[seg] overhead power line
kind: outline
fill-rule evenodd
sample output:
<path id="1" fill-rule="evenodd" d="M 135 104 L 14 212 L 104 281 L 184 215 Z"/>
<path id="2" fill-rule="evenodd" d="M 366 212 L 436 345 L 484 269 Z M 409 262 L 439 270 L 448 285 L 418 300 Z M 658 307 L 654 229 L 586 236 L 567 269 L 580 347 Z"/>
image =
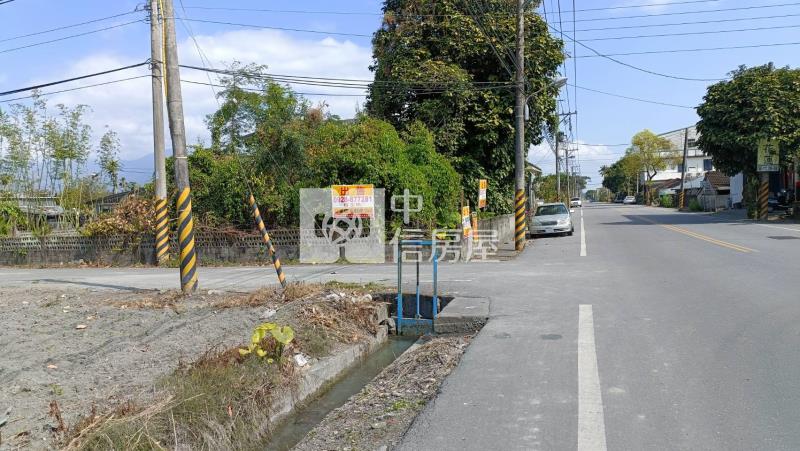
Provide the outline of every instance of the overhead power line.
<path id="1" fill-rule="evenodd" d="M 640 55 L 653 54 L 676 53 L 712 51 L 741 49 L 786 46 L 800 45 L 800 42 L 784 42 L 782 43 L 773 43 L 749 45 L 700 48 L 676 49 L 669 49 L 645 51 L 631 52 L 616 53 L 601 55 L 580 55 L 575 58 L 592 58 L 600 56 L 604 56 L 608 57 L 613 56 L 623 56 Z"/>
<path id="2" fill-rule="evenodd" d="M 179 19 L 191 22 L 204 23 L 222 25 L 236 26 L 248 28 L 263 29 L 268 29 L 282 31 L 286 31 L 306 33 L 343 36 L 364 37 L 370 37 L 373 35 L 365 34 L 339 32 L 305 29 L 289 28 L 283 27 L 269 26 L 254 24 L 247 24 L 231 22 L 200 19 L 191 19 L 183 17 Z"/>
<path id="3" fill-rule="evenodd" d="M 226 75 L 248 75 L 255 78 L 272 80 L 272 81 L 305 85 L 358 89 L 368 89 L 371 85 L 384 86 L 398 86 L 410 88 L 417 87 L 418 90 L 430 90 L 453 86 L 457 87 L 465 85 L 472 85 L 472 89 L 484 90 L 491 89 L 501 89 L 512 88 L 514 84 L 506 82 L 450 82 L 416 81 L 363 80 L 355 79 L 290 75 L 266 73 L 256 73 L 234 70 L 219 69 L 189 65 L 180 65 L 181 68 L 203 71 Z"/>
<path id="4" fill-rule="evenodd" d="M 679 22 L 655 24 L 634 25 L 626 26 L 617 26 L 579 29 L 575 32 L 602 31 L 629 29 L 648 28 L 676 26 L 693 25 L 705 24 L 722 23 L 748 21 L 771 19 L 780 19 L 790 17 L 798 17 L 800 14 L 785 14 L 781 15 L 776 15 L 738 18 L 695 21 Z"/>
<path id="5" fill-rule="evenodd" d="M 295 94 L 309 96 L 323 96 L 346 97 L 366 97 L 366 94 L 340 93 L 330 93 L 308 92 L 293 91 L 291 91 Z M 199 85 L 205 85 L 214 87 L 219 88 L 225 88 L 225 85 L 191 80 L 181 79 L 181 83 L 185 83 Z M 256 92 L 261 92 L 261 90 L 254 88 L 240 88 L 247 91 Z"/>
<path id="6" fill-rule="evenodd" d="M 148 60 L 143 62 L 117 68 L 85 75 L 60 80 L 41 84 L 2 92 L 0 92 L 0 96 L 4 96 L 26 91 L 52 86 L 78 80 L 85 79 L 107 74 L 121 71 L 142 66 L 149 64 Z"/>
<path id="7" fill-rule="evenodd" d="M 630 5 L 626 5 L 607 7 L 576 9 L 573 5 L 573 10 L 565 11 L 566 12 L 583 12 L 596 11 L 611 10 L 628 9 L 650 7 L 666 7 L 689 4 L 708 3 L 717 2 L 721 0 L 687 0 L 683 1 L 668 2 L 656 3 L 640 4 Z"/>
<path id="8" fill-rule="evenodd" d="M 569 39 L 574 43 L 592 52 L 599 57 L 602 57 L 623 66 L 645 73 L 656 76 L 673 79 L 687 81 L 696 81 L 707 82 L 724 80 L 724 78 L 717 79 L 705 78 L 698 78 L 686 77 L 663 73 L 651 70 L 621 61 L 613 57 L 613 55 L 604 54 L 576 39 L 574 37 L 566 36 Z M 553 28 L 548 23 L 547 26 Z M 577 55 L 573 55 L 573 57 L 577 57 Z"/>
<path id="9" fill-rule="evenodd" d="M 184 9 L 209 10 L 227 11 L 238 12 L 263 12 L 285 14 L 328 15 L 363 16 L 383 16 L 382 12 L 354 11 L 328 10 L 307 10 L 285 9 L 214 6 L 186 5 Z M 613 10 L 640 8 L 658 6 L 670 6 L 690 4 L 707 3 L 717 2 L 721 0 L 691 0 L 689 1 L 680 1 L 668 3 L 655 3 L 609 7 L 579 9 L 565 10 L 562 12 L 567 13 Z M 445 17 L 454 16 L 453 14 L 410 14 L 409 17 Z M 512 13 L 494 13 L 491 15 L 512 15 Z M 544 13 L 554 15 L 556 13 Z"/>
<path id="10" fill-rule="evenodd" d="M 61 90 L 44 92 L 33 95 L 24 96 L 0 100 L 0 103 L 4 103 L 36 97 L 47 96 L 67 92 L 85 89 L 100 86 L 109 85 L 136 79 L 151 77 L 151 75 L 139 75 L 141 76 L 136 76 L 99 83 L 87 85 Z"/>
<path id="11" fill-rule="evenodd" d="M 699 35 L 717 34 L 732 33 L 754 31 L 771 30 L 795 28 L 800 27 L 800 24 L 793 24 L 795 25 L 776 26 L 745 28 L 726 30 L 702 31 L 692 32 L 685 32 L 671 33 L 625 36 L 621 36 L 597 38 L 586 38 L 580 39 L 584 42 L 615 40 L 637 39 L 648 38 L 682 36 Z"/>
<path id="12" fill-rule="evenodd" d="M 67 25 L 31 33 L 0 39 L 0 42 L 5 42 L 18 39 L 54 32 L 99 22 L 140 12 L 140 10 L 134 10 L 122 13 L 91 20 L 83 22 Z"/>
<path id="13" fill-rule="evenodd" d="M 144 22 L 144 19 L 140 19 L 128 22 L 98 29 L 80 33 L 49 40 L 12 48 L 0 50 L 0 54 L 6 53 L 42 45 L 48 44 L 65 40 L 97 33 L 113 29 L 122 27 L 136 23 Z"/>
<path id="14" fill-rule="evenodd" d="M 792 3 L 787 3 L 747 6 L 742 7 L 724 8 L 712 9 L 689 11 L 669 12 L 635 15 L 611 17 L 594 18 L 588 19 L 578 19 L 577 22 L 589 22 L 613 20 L 640 19 L 639 18 L 659 17 L 684 15 L 725 12 L 735 11 L 754 10 L 792 6 L 800 5 L 800 2 L 790 2 Z"/>
<path id="15" fill-rule="evenodd" d="M 689 109 L 695 109 L 695 107 L 664 102 L 652 100 L 645 99 L 623 95 L 612 93 L 576 85 L 570 83 L 569 85 L 582 90 L 593 92 L 606 95 L 625 99 L 635 101 L 666 106 Z"/>
<path id="16" fill-rule="evenodd" d="M 611 147 L 628 146 L 632 145 L 630 143 L 608 144 L 593 144 L 578 142 L 569 142 L 568 144 L 583 146 L 592 147 Z"/>

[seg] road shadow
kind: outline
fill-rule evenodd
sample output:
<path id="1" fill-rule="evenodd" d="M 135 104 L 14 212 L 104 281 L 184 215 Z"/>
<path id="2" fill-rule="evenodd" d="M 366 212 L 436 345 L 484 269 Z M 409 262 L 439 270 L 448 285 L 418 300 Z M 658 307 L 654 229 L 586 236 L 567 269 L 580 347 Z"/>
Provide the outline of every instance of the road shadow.
<path id="1" fill-rule="evenodd" d="M 603 222 L 602 225 L 651 225 L 655 224 L 674 225 L 692 225 L 715 224 L 727 226 L 745 226 L 751 224 L 750 222 L 732 218 L 724 218 L 709 214 L 699 213 L 687 213 L 679 212 L 663 214 L 650 214 L 646 213 L 638 214 L 633 210 L 629 213 L 623 213 L 622 217 L 627 219 L 623 221 Z"/>
<path id="2" fill-rule="evenodd" d="M 121 291 L 138 292 L 144 292 L 159 291 L 152 289 L 146 289 L 134 287 L 119 285 L 97 283 L 87 282 L 82 282 L 66 280 L 56 279 L 38 279 L 39 282 L 43 282 L 54 283 L 78 285 L 83 286 L 99 288 L 104 288 L 117 290 Z"/>

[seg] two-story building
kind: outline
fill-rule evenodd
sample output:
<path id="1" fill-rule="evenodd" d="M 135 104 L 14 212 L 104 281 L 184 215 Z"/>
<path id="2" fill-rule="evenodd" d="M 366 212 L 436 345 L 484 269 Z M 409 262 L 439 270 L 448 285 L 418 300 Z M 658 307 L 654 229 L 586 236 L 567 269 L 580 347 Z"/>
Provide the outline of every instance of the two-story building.
<path id="1" fill-rule="evenodd" d="M 675 130 L 660 134 L 659 136 L 665 138 L 671 142 L 673 151 L 677 151 L 681 157 L 677 163 L 669 166 L 664 170 L 660 171 L 654 176 L 653 181 L 657 181 L 675 179 L 680 179 L 683 169 L 682 158 L 685 139 L 687 144 L 686 173 L 687 179 L 694 179 L 702 176 L 706 173 L 714 170 L 712 159 L 697 147 L 698 134 L 695 126 L 691 126 L 684 128 Z"/>

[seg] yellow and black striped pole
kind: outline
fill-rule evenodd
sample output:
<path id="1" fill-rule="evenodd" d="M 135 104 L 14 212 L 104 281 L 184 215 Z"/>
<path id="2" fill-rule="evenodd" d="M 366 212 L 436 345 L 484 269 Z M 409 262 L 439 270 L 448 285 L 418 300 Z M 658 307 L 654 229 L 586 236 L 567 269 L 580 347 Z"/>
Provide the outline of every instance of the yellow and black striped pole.
<path id="1" fill-rule="evenodd" d="M 155 237 L 156 259 L 158 264 L 163 264 L 169 257 L 169 220 L 167 200 L 159 197 L 155 202 L 155 210 L 156 220 Z"/>
<path id="2" fill-rule="evenodd" d="M 763 220 L 768 220 L 768 208 L 769 186 L 768 178 L 762 173 L 758 194 L 758 219 Z"/>
<path id="3" fill-rule="evenodd" d="M 192 210 L 190 189 L 187 186 L 180 191 L 177 203 L 179 247 L 180 251 L 180 272 L 181 288 L 184 293 L 190 294 L 197 290 L 198 282 L 196 271 L 196 264 L 197 262 L 193 226 Z"/>
<path id="4" fill-rule="evenodd" d="M 683 190 L 681 190 L 679 194 L 679 198 L 678 207 L 679 210 L 683 210 L 684 209 L 685 197 L 685 191 Z"/>
<path id="5" fill-rule="evenodd" d="M 250 193 L 248 200 L 256 224 L 268 249 L 272 262 L 277 274 L 278 279 L 282 286 L 286 287 L 285 275 L 283 273 L 281 264 L 264 223 L 257 204 L 253 195 Z"/>
<path id="6" fill-rule="evenodd" d="M 515 249 L 521 252 L 524 248 L 526 240 L 526 233 L 527 229 L 526 222 L 526 202 L 524 189 L 516 190 L 515 197 Z"/>

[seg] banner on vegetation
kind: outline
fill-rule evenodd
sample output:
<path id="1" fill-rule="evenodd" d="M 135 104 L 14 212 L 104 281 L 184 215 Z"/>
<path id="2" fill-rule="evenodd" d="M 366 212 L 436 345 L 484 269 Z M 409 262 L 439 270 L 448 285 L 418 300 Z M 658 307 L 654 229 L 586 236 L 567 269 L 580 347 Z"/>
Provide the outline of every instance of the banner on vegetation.
<path id="1" fill-rule="evenodd" d="M 486 208 L 487 204 L 487 198 L 486 198 L 488 182 L 486 179 L 480 179 L 479 182 L 478 208 L 478 209 L 482 208 Z"/>
<path id="2" fill-rule="evenodd" d="M 374 186 L 370 184 L 368 185 L 333 185 L 331 188 L 331 195 L 332 217 L 337 219 L 348 218 L 375 218 Z"/>

